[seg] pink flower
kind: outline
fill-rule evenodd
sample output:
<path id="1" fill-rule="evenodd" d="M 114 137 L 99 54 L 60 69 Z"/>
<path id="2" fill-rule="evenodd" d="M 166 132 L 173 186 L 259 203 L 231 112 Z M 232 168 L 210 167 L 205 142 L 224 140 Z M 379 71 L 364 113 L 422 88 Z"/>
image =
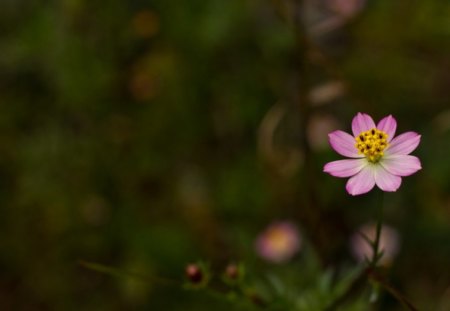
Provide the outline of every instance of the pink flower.
<path id="1" fill-rule="evenodd" d="M 366 0 L 329 0 L 325 2 L 328 6 L 328 7 L 335 11 L 337 13 L 345 17 L 350 17 L 354 16 L 358 13 L 364 8 Z"/>
<path id="2" fill-rule="evenodd" d="M 298 251 L 301 245 L 301 242 L 297 228 L 295 225 L 288 221 L 284 221 L 282 222 L 276 222 L 268 226 L 257 238 L 255 245 L 257 253 L 266 260 L 276 263 L 282 263 L 287 261 L 293 257 Z"/>
<path id="3" fill-rule="evenodd" d="M 359 195 L 369 192 L 376 184 L 382 191 L 394 192 L 400 187 L 403 176 L 409 176 L 421 169 L 421 163 L 418 158 L 409 154 L 416 149 L 420 141 L 421 136 L 414 132 L 406 132 L 394 138 L 397 125 L 396 120 L 390 115 L 384 118 L 376 125 L 371 117 L 364 113 L 359 113 L 352 119 L 352 128 L 353 136 L 345 132 L 339 130 L 329 133 L 329 140 L 332 147 L 336 152 L 351 159 L 340 160 L 327 163 L 324 167 L 324 172 L 336 177 L 350 177 L 346 185 L 347 192 L 352 195 Z"/>
<path id="4" fill-rule="evenodd" d="M 307 137 L 311 147 L 315 151 L 319 151 L 324 150 L 328 146 L 328 142 L 326 134 L 340 127 L 339 126 L 337 120 L 331 115 L 313 115 L 310 119 L 307 128 Z"/>

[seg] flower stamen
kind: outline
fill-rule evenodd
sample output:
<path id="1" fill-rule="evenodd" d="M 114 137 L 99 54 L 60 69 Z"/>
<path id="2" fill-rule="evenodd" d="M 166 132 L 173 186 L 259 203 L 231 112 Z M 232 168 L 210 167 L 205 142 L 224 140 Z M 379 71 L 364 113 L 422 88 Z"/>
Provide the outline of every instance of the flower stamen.
<path id="1" fill-rule="evenodd" d="M 356 143 L 355 146 L 358 150 L 358 154 L 362 154 L 371 162 L 375 163 L 379 161 L 385 153 L 383 152 L 389 145 L 387 141 L 388 135 L 386 132 L 373 128 L 373 129 L 360 133 L 355 139 Z"/>

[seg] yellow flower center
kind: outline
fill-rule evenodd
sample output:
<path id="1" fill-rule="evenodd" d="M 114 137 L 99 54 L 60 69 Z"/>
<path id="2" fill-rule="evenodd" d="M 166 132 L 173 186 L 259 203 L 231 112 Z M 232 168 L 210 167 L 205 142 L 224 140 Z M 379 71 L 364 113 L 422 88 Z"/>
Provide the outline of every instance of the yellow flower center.
<path id="1" fill-rule="evenodd" d="M 269 243 L 272 248 L 274 252 L 284 252 L 290 248 L 290 238 L 287 233 L 283 230 L 279 229 L 275 229 L 271 230 L 268 236 Z"/>
<path id="2" fill-rule="evenodd" d="M 389 145 L 387 141 L 388 135 L 386 132 L 374 128 L 365 132 L 361 132 L 358 136 L 354 137 L 356 142 L 355 146 L 358 150 L 358 154 L 364 154 L 369 161 L 375 163 L 379 161 L 384 154 L 383 150 L 384 151 Z"/>

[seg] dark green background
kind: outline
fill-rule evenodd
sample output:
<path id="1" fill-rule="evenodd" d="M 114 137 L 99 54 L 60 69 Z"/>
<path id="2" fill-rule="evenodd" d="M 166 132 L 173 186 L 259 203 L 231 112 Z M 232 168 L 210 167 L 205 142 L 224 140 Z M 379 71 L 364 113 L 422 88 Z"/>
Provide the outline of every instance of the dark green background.
<path id="1" fill-rule="evenodd" d="M 230 310 L 236 307 L 201 292 L 186 292 L 180 287 L 108 276 L 79 266 L 79 260 L 96 262 L 125 270 L 182 280 L 186 263 L 202 259 L 220 271 L 228 261 L 243 260 L 255 277 L 277 268 L 256 258 L 253 249 L 254 238 L 271 220 L 291 219 L 301 226 L 303 237 L 318 254 L 324 268 L 353 264 L 347 245 L 348 237 L 359 225 L 375 218 L 375 193 L 353 198 L 344 191 L 345 182 L 322 173 L 323 163 L 340 158 L 327 145 L 312 149 L 306 138 L 309 122 L 320 116 L 334 117 L 340 129 L 349 131 L 352 117 L 359 111 L 370 113 L 377 120 L 390 113 L 397 118 L 399 132 L 414 130 L 422 134 L 422 142 L 415 154 L 422 159 L 423 171 L 404 179 L 399 192 L 385 195 L 386 221 L 399 230 L 403 246 L 389 273 L 392 282 L 423 310 L 436 310 L 449 302 L 450 263 L 450 4 L 446 1 L 368 1 L 364 9 L 341 27 L 321 35 L 307 35 L 313 23 L 333 13 L 315 1 L 323 15 L 310 17 L 299 26 L 294 13 L 300 11 L 295 1 L 217 0 L 170 1 L 2 0 L 0 4 L 0 304 L 1 310 Z M 342 81 L 347 92 L 317 106 L 307 101 L 309 92 L 330 81 Z M 283 113 L 270 139 L 262 125 L 275 104 Z M 385 297 L 383 310 L 400 310 L 400 305 Z M 262 145 L 267 138 L 272 144 L 269 153 Z M 326 133 L 318 133 L 318 137 L 326 140 Z M 295 164 L 286 171 L 290 160 Z"/>

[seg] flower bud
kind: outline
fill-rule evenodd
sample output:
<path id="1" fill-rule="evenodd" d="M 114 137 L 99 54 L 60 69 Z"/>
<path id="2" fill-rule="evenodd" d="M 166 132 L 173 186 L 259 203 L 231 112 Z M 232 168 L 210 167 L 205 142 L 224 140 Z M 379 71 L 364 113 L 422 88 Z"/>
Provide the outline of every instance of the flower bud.
<path id="1" fill-rule="evenodd" d="M 204 273 L 199 265 L 195 264 L 189 264 L 186 266 L 185 273 L 186 277 L 191 284 L 201 284 L 204 279 Z"/>
<path id="2" fill-rule="evenodd" d="M 235 264 L 234 263 L 230 263 L 226 268 L 225 272 L 225 276 L 229 279 L 232 280 L 236 280 L 238 279 L 240 275 L 239 271 L 239 267 Z"/>
<path id="3" fill-rule="evenodd" d="M 222 278 L 223 281 L 230 286 L 234 286 L 238 284 L 244 278 L 245 270 L 243 264 L 229 263 L 225 269 L 223 273 Z"/>

